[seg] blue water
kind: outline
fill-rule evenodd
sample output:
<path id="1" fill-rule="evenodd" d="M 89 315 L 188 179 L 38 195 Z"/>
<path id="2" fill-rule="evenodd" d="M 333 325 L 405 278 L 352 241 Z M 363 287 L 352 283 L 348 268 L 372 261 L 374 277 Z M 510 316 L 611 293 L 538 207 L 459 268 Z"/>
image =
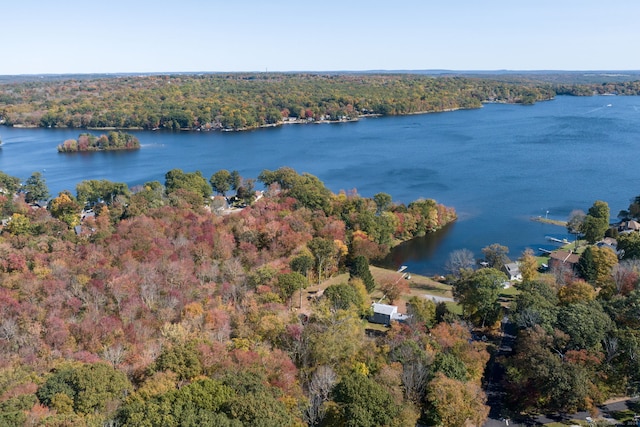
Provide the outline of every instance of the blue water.
<path id="1" fill-rule="evenodd" d="M 609 202 L 613 219 L 640 191 L 640 97 L 564 97 L 530 106 L 490 104 L 481 109 L 433 114 L 366 119 L 356 123 L 309 125 L 292 125 L 246 132 L 135 132 L 143 147 L 137 152 L 58 154 L 55 146 L 69 138 L 78 138 L 78 130 L 0 128 L 0 170 L 25 180 L 34 170 L 42 172 L 53 195 L 64 189 L 75 191 L 75 184 L 84 179 L 108 179 L 134 185 L 153 180 L 164 181 L 164 174 L 173 167 L 189 171 L 200 170 L 207 177 L 219 169 L 237 169 L 244 177 L 256 177 L 262 170 L 286 166 L 316 175 L 334 192 L 355 189 L 364 197 L 386 191 L 398 202 L 406 203 L 419 198 L 431 198 L 457 209 L 459 221 L 436 235 L 410 242 L 396 249 L 389 260 L 392 265 L 406 264 L 415 273 L 432 274 L 441 273 L 448 254 L 455 249 L 468 248 L 479 256 L 481 248 L 495 242 L 508 246 L 511 258 L 517 258 L 525 248 L 554 247 L 544 236 L 568 237 L 563 228 L 529 221 L 533 215 L 565 220 L 572 209 L 587 210 L 596 199 Z"/>

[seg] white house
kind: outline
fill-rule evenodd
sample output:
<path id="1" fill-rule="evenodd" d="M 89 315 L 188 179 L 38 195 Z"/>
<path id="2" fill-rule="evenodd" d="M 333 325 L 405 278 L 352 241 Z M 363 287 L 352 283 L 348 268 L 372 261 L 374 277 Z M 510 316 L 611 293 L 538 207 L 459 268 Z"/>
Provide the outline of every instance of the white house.
<path id="1" fill-rule="evenodd" d="M 521 281 L 522 279 L 522 275 L 519 269 L 519 265 L 518 264 L 514 262 L 515 263 L 510 263 L 504 264 L 503 269 L 503 270 L 507 275 L 510 281 Z"/>

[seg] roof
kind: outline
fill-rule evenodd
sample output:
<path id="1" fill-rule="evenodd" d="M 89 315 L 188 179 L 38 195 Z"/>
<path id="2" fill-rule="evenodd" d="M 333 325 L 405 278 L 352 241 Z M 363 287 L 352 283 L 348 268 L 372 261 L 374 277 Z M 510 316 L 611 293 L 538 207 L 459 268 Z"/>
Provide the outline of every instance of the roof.
<path id="1" fill-rule="evenodd" d="M 574 252 L 568 251 L 559 250 L 551 253 L 550 258 L 563 263 L 576 264 L 579 260 L 579 255 L 572 253 Z"/>
<path id="2" fill-rule="evenodd" d="M 374 313 L 381 314 L 383 314 L 391 316 L 395 313 L 397 312 L 398 308 L 397 306 L 382 304 L 377 303 L 373 303 L 372 305 Z"/>
<path id="3" fill-rule="evenodd" d="M 626 228 L 632 230 L 640 230 L 640 222 L 633 220 L 629 220 L 631 221 L 627 221 L 625 225 Z"/>
<path id="4" fill-rule="evenodd" d="M 518 264 L 514 262 L 515 263 L 510 263 L 504 264 L 504 266 L 508 273 L 514 275 L 520 274 L 519 266 Z"/>

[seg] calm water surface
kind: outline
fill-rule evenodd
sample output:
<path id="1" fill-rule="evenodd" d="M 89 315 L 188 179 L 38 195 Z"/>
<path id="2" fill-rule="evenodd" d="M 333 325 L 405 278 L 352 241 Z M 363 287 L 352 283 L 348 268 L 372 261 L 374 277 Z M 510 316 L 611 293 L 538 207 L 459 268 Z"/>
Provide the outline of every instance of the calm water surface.
<path id="1" fill-rule="evenodd" d="M 455 249 L 468 248 L 479 256 L 481 247 L 497 242 L 509 247 L 512 258 L 517 258 L 525 248 L 551 247 L 544 236 L 567 237 L 563 228 L 532 222 L 532 215 L 565 220 L 572 209 L 587 210 L 596 199 L 608 202 L 614 219 L 619 210 L 628 208 L 630 199 L 640 193 L 640 97 L 564 97 L 530 106 L 490 104 L 481 109 L 434 114 L 368 119 L 356 123 L 315 125 L 293 125 L 247 132 L 228 133 L 184 132 L 180 133 L 136 132 L 143 148 L 135 152 L 71 154 L 58 154 L 55 147 L 67 138 L 77 138 L 79 130 L 1 128 L 0 170 L 25 180 L 34 170 L 42 172 L 52 193 L 67 189 L 74 191 L 77 183 L 84 179 L 108 179 L 134 185 L 153 180 L 164 182 L 164 174 L 173 167 L 189 171 L 200 170 L 207 177 L 219 169 L 236 169 L 245 177 L 256 177 L 262 170 L 286 166 L 316 175 L 333 191 L 356 189 L 364 197 L 383 191 L 391 194 L 396 202 L 406 203 L 419 198 L 431 198 L 457 209 L 459 221 L 433 236 L 409 242 L 395 249 L 387 261 L 389 265 L 407 264 L 414 273 L 433 274 L 442 272 L 448 254 Z"/>

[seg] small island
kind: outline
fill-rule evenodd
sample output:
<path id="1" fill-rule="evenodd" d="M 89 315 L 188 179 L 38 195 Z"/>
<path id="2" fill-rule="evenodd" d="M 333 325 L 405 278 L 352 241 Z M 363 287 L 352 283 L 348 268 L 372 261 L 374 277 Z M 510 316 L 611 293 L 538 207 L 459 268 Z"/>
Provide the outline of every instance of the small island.
<path id="1" fill-rule="evenodd" d="M 140 148 L 140 143 L 137 137 L 130 134 L 118 131 L 113 131 L 104 136 L 104 134 L 98 137 L 89 133 L 83 133 L 79 135 L 78 140 L 70 139 L 65 141 L 57 147 L 58 152 L 64 153 L 77 152 L 100 151 L 129 150 L 135 150 Z"/>

